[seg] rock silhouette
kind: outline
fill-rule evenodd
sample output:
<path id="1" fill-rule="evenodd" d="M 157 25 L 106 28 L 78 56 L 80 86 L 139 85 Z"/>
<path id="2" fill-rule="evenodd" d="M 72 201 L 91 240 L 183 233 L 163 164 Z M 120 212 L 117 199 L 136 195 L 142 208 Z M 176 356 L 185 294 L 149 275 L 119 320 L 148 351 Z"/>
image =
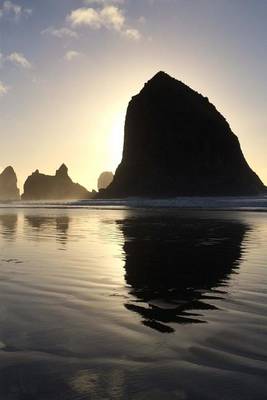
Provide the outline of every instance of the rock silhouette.
<path id="1" fill-rule="evenodd" d="M 108 171 L 106 171 L 101 173 L 98 179 L 98 190 L 105 189 L 110 185 L 113 180 L 114 176 L 112 172 Z"/>
<path id="2" fill-rule="evenodd" d="M 14 170 L 11 166 L 8 166 L 0 175 L 0 200 L 4 201 L 13 200 L 19 200 L 20 198 L 19 190 L 17 186 L 17 177 Z"/>
<path id="3" fill-rule="evenodd" d="M 82 186 L 77 183 L 74 183 L 68 175 L 68 170 L 65 164 L 62 164 L 60 168 L 56 172 L 54 176 L 47 175 L 40 173 L 38 169 L 30 176 L 26 179 L 24 186 L 24 192 L 22 196 L 22 200 L 46 200 L 79 199 L 87 199 L 91 197 L 91 193 L 86 189 Z"/>
<path id="4" fill-rule="evenodd" d="M 248 165 L 243 154 L 237 137 L 232 131 L 227 121 L 205 97 L 162 71 L 149 80 L 139 94 L 133 97 L 129 104 L 126 117 L 123 156 L 120 164 L 116 171 L 113 181 L 103 195 L 107 197 L 149 196 L 160 197 L 206 195 L 252 195 L 260 193 L 265 190 L 263 183 Z"/>

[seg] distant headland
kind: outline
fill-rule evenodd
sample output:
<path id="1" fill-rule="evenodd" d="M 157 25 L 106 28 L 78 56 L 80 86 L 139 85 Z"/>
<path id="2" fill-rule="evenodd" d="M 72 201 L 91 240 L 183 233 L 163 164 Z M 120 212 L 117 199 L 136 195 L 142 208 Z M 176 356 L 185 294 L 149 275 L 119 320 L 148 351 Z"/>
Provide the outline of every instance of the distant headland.
<path id="1" fill-rule="evenodd" d="M 146 83 L 140 93 L 132 98 L 128 106 L 125 123 L 124 144 L 122 159 L 113 177 L 113 172 L 105 171 L 98 178 L 98 192 L 90 191 L 70 179 L 66 165 L 62 164 L 53 176 L 42 174 L 37 170 L 28 177 L 24 185 L 24 192 L 21 197 L 24 200 L 59 200 L 74 199 L 145 197 L 163 198 L 182 196 L 229 196 L 255 195 L 267 193 L 267 189 L 260 179 L 248 164 L 243 154 L 237 137 L 232 131 L 226 120 L 209 100 L 183 83 L 160 71 Z M 16 174 L 10 165 L 0 175 L 0 200 L 16 200 L 20 199 Z"/>

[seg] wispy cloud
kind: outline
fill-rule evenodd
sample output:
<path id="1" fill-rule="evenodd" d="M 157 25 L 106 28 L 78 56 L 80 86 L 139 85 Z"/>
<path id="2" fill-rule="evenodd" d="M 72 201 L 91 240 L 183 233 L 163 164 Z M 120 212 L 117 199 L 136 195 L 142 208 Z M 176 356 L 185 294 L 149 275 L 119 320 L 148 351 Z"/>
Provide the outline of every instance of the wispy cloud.
<path id="1" fill-rule="evenodd" d="M 0 82 L 0 97 L 1 97 L 8 93 L 9 88 L 1 81 Z"/>
<path id="2" fill-rule="evenodd" d="M 126 37 L 130 38 L 130 39 L 138 41 L 139 39 L 140 41 L 141 36 L 140 32 L 136 29 L 126 29 L 124 33 Z"/>
<path id="3" fill-rule="evenodd" d="M 14 52 L 12 53 L 6 57 L 6 60 L 18 66 L 23 68 L 28 69 L 32 68 L 32 66 L 30 62 L 22 53 Z"/>
<path id="4" fill-rule="evenodd" d="M 132 40 L 139 40 L 141 36 L 140 32 L 136 29 L 132 28 L 128 26 L 124 12 L 122 9 L 113 4 L 109 5 L 106 5 L 106 1 L 102 0 L 99 0 L 95 3 L 103 5 L 103 6 L 99 8 L 85 7 L 78 8 L 74 10 L 67 16 L 67 20 L 71 25 L 73 29 L 86 26 L 94 29 L 98 29 L 105 28 L 109 30 L 113 30 L 118 32 Z"/>
<path id="5" fill-rule="evenodd" d="M 2 17 L 6 16 L 14 19 L 17 20 L 22 17 L 27 17 L 31 15 L 32 13 L 32 9 L 26 8 L 20 5 L 16 4 L 11 1 L 7 0 L 6 2 L 5 0 L 0 10 L 0 17 Z"/>
<path id="6" fill-rule="evenodd" d="M 60 39 L 68 37 L 71 38 L 78 38 L 78 33 L 73 30 L 66 27 L 58 28 L 59 29 L 52 27 L 48 27 L 48 28 L 42 31 L 41 33 L 45 35 L 46 34 L 60 38 Z"/>
<path id="7" fill-rule="evenodd" d="M 101 28 L 102 23 L 101 18 L 99 12 L 95 10 L 92 8 L 88 8 L 82 7 L 84 8 L 80 8 L 73 10 L 67 18 L 67 19 L 71 24 L 73 27 L 77 27 L 86 25 L 91 27 L 97 29 Z"/>
<path id="8" fill-rule="evenodd" d="M 140 16 L 138 19 L 138 22 L 141 24 L 145 24 L 146 22 L 146 18 L 144 16 Z"/>
<path id="9" fill-rule="evenodd" d="M 70 50 L 66 52 L 64 58 L 66 59 L 64 60 L 71 61 L 76 58 L 82 55 L 81 54 L 81 53 L 77 51 L 73 50 Z"/>
<path id="10" fill-rule="evenodd" d="M 89 5 L 99 5 L 116 4 L 124 4 L 125 0 L 84 0 L 84 4 Z"/>

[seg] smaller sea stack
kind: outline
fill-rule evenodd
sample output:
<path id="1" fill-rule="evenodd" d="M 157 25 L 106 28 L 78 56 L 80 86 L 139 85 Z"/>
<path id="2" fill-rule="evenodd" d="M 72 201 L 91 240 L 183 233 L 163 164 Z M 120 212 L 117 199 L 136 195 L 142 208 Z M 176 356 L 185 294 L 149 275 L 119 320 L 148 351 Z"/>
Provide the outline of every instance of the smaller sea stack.
<path id="1" fill-rule="evenodd" d="M 101 173 L 98 179 L 98 190 L 105 189 L 110 185 L 113 180 L 114 176 L 112 172 L 108 171 L 106 171 Z"/>
<path id="2" fill-rule="evenodd" d="M 4 201 L 13 200 L 18 200 L 20 199 L 20 195 L 19 190 L 17 186 L 17 177 L 14 170 L 11 166 L 8 166 L 0 175 L 0 200 Z"/>
<path id="3" fill-rule="evenodd" d="M 22 196 L 22 200 L 59 200 L 70 199 L 74 200 L 83 199 L 88 199 L 92 196 L 90 192 L 85 188 L 77 183 L 74 183 L 71 179 L 68 174 L 68 169 L 65 164 L 62 164 L 60 168 L 56 172 L 55 176 L 46 175 L 41 173 L 37 170 L 30 176 L 26 179 L 24 186 L 24 192 Z"/>

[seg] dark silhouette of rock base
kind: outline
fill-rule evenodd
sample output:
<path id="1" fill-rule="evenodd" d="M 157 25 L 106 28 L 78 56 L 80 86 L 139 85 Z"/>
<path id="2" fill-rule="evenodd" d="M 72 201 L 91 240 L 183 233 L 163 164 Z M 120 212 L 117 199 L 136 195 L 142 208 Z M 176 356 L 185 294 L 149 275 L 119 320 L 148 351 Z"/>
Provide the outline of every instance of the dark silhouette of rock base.
<path id="1" fill-rule="evenodd" d="M 82 186 L 77 183 L 74 183 L 68 175 L 68 170 L 64 163 L 56 172 L 55 176 L 53 176 L 42 174 L 37 170 L 30 176 L 27 179 L 24 185 L 24 192 L 22 196 L 22 200 L 44 200 L 81 199 L 87 199 L 91 198 L 91 193 L 86 189 Z"/>
<path id="2" fill-rule="evenodd" d="M 237 137 L 232 131 L 227 121 L 205 97 L 163 72 L 159 72 L 149 81 L 145 85 L 139 94 L 133 97 L 129 104 L 126 117 L 123 156 L 112 183 L 100 196 L 107 197 L 149 196 L 155 197 L 225 195 L 254 195 L 265 191 L 264 185 L 259 178 L 248 165 L 243 154 Z"/>
<path id="3" fill-rule="evenodd" d="M 2 201 L 15 200 L 19 200 L 20 198 L 19 190 L 17 186 L 17 177 L 15 173 L 13 168 L 9 165 L 0 175 L 0 200 Z"/>

